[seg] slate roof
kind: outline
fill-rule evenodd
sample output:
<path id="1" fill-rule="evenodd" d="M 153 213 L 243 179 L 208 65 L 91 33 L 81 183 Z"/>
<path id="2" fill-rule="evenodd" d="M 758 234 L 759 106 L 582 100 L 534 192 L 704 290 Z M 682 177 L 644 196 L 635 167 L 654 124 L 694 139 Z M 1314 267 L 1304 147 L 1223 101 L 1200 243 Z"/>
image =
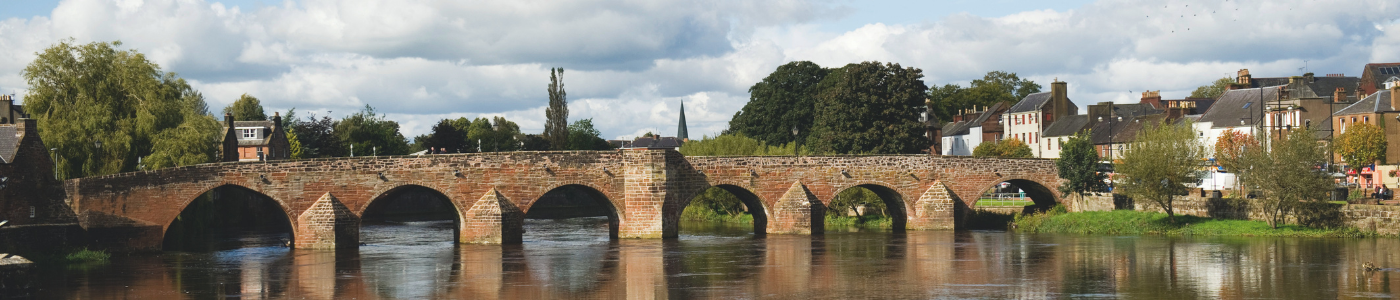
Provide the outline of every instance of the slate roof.
<path id="1" fill-rule="evenodd" d="M 1166 115 L 1160 114 L 1125 117 L 1121 121 L 1106 122 L 1099 122 L 1093 126 L 1091 138 L 1094 144 L 1122 143 L 1127 143 L 1132 142 L 1136 139 L 1136 135 L 1147 125 L 1160 123 Z"/>
<path id="2" fill-rule="evenodd" d="M 1045 137 L 1051 137 L 1070 136 L 1084 129 L 1086 129 L 1090 121 L 1087 115 L 1074 115 L 1070 116 L 1067 116 L 1056 121 L 1047 126 L 1041 135 Z"/>
<path id="3" fill-rule="evenodd" d="M 1344 92 L 1349 100 L 1355 100 L 1353 96 L 1361 81 L 1360 77 L 1313 77 L 1312 82 L 1303 82 L 1302 86 L 1308 87 L 1306 91 L 1300 90 L 1295 90 L 1291 98 L 1305 98 L 1316 97 L 1333 101 L 1335 90 L 1339 87 L 1344 88 Z M 1251 87 L 1284 86 L 1289 85 L 1290 77 L 1273 77 L 1269 78 L 1251 78 Z M 1296 79 L 1306 81 L 1304 77 Z"/>
<path id="4" fill-rule="evenodd" d="M 978 126 L 990 118 L 1005 105 L 1005 102 L 998 102 L 990 107 L 979 115 L 974 119 L 970 121 L 955 122 L 944 126 L 944 130 L 942 132 L 941 136 L 964 135 L 969 134 L 969 129 L 972 127 Z"/>
<path id="5" fill-rule="evenodd" d="M 273 121 L 268 120 L 266 121 L 234 121 L 234 128 L 247 127 L 258 127 L 263 128 L 262 135 L 263 139 L 254 140 L 238 138 L 237 141 L 239 146 L 261 146 L 270 144 L 273 135 L 272 131 L 275 124 Z M 239 133 L 235 132 L 235 137 L 237 137 Z"/>
<path id="6" fill-rule="evenodd" d="M 8 164 L 13 162 L 17 154 L 21 138 L 19 130 L 19 126 L 12 126 L 0 126 L 0 159 L 4 163 Z"/>
<path id="7" fill-rule="evenodd" d="M 1041 93 L 1036 93 L 1028 95 L 1009 109 L 1006 113 L 1010 114 L 1015 113 L 1034 111 L 1040 108 L 1052 98 L 1051 92 L 1043 92 Z"/>
<path id="8" fill-rule="evenodd" d="M 1395 110 L 1391 107 L 1390 98 L 1390 90 L 1380 90 L 1372 94 L 1353 104 L 1335 112 L 1334 115 L 1345 115 L 1391 111 Z"/>
<path id="9" fill-rule="evenodd" d="M 1151 105 L 1146 103 L 1134 103 L 1130 104 L 1113 104 L 1114 115 L 1119 116 L 1128 117 L 1149 115 L 1162 113 L 1163 110 L 1155 108 Z"/>
<path id="10" fill-rule="evenodd" d="M 1199 122 L 1212 122 L 1212 128 L 1238 127 L 1242 118 L 1247 118 L 1247 125 L 1252 125 L 1261 120 L 1261 103 L 1267 101 L 1277 101 L 1279 86 L 1268 86 L 1270 87 L 1232 90 L 1226 91 L 1220 95 L 1210 109 L 1200 116 Z M 1262 102 L 1261 99 L 1261 88 L 1262 90 Z"/>

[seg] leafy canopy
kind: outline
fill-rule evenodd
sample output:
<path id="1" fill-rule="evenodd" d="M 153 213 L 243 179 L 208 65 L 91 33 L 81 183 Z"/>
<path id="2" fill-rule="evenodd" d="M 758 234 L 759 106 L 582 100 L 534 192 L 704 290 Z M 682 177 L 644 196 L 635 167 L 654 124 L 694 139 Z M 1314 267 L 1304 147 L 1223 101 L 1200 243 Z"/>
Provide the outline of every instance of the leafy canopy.
<path id="1" fill-rule="evenodd" d="M 223 109 L 223 113 L 227 114 L 231 114 L 235 121 L 263 121 L 268 119 L 267 115 L 264 113 L 264 109 L 261 105 L 259 99 L 245 93 L 238 99 Z"/>
<path id="2" fill-rule="evenodd" d="M 1340 156 L 1350 169 L 1357 171 L 1375 162 L 1385 160 L 1385 155 L 1387 143 L 1383 130 L 1378 126 L 1366 122 L 1349 124 L 1337 138 L 1334 144 L 1336 153 Z"/>
<path id="3" fill-rule="evenodd" d="M 563 78 L 564 68 L 552 68 L 550 71 L 550 82 L 547 89 L 549 101 L 549 104 L 546 110 L 546 121 L 543 135 L 554 150 L 563 150 L 569 148 L 571 137 L 567 123 L 568 115 L 567 95 L 564 89 Z"/>
<path id="4" fill-rule="evenodd" d="M 600 137 L 601 132 L 595 128 L 592 122 L 592 118 L 578 120 L 568 126 L 568 145 L 563 149 L 572 150 L 608 150 L 612 149 L 612 145 Z"/>
<path id="5" fill-rule="evenodd" d="M 815 100 L 819 90 L 818 86 L 831 71 L 809 61 L 796 61 L 780 66 L 772 73 L 749 89 L 751 96 L 750 100 L 730 121 L 727 133 L 737 133 L 770 144 L 782 144 L 805 138 L 810 134 L 814 118 Z M 792 132 L 793 127 L 800 131 L 795 138 Z"/>
<path id="6" fill-rule="evenodd" d="M 362 156 L 377 155 L 403 155 L 408 154 L 409 147 L 406 139 L 399 131 L 399 126 L 397 122 L 386 119 L 384 115 L 375 113 L 373 108 L 367 105 L 364 109 L 341 120 L 334 125 L 334 135 L 346 144 L 353 147 L 353 154 Z"/>
<path id="7" fill-rule="evenodd" d="M 96 42 L 79 45 L 68 39 L 43 50 L 21 73 L 29 87 L 23 106 L 38 123 L 40 136 L 48 147 L 54 148 L 59 178 L 75 178 L 146 169 L 211 162 L 216 159 L 221 128 L 210 113 L 202 95 L 174 73 L 163 72 L 160 67 L 135 50 L 119 51 L 120 42 Z"/>
<path id="8" fill-rule="evenodd" d="M 1121 162 L 1115 166 L 1115 191 L 1137 200 L 1156 204 L 1166 212 L 1171 221 L 1175 223 L 1173 200 L 1176 195 L 1186 194 L 1186 184 L 1197 182 L 1196 171 L 1205 148 L 1196 139 L 1196 133 L 1191 122 L 1149 124 L 1138 136 L 1135 142 L 1123 152 Z"/>
<path id="9" fill-rule="evenodd" d="M 857 64 L 851 64 L 833 71 L 819 84 L 813 125 L 803 144 L 810 144 L 814 151 L 821 153 L 920 153 L 928 149 L 929 141 L 924 137 L 925 125 L 918 120 L 925 107 L 924 102 L 926 87 L 922 80 L 922 71 L 915 68 L 905 68 L 893 63 L 864 62 Z"/>
<path id="10" fill-rule="evenodd" d="M 1254 147 L 1245 151 L 1241 162 L 1242 168 L 1238 169 L 1242 181 L 1252 190 L 1256 191 L 1259 196 L 1255 202 L 1267 217 L 1266 222 L 1275 229 L 1301 201 L 1325 201 L 1332 184 L 1327 172 L 1322 167 L 1328 160 L 1323 144 L 1319 143 L 1312 130 L 1299 128 L 1289 131 L 1287 135 L 1282 137 L 1272 137 L 1267 147 Z"/>
<path id="11" fill-rule="evenodd" d="M 1065 196 L 1072 193 L 1081 195 L 1085 193 L 1103 190 L 1106 174 L 1099 172 L 1100 158 L 1094 148 L 1090 137 L 1093 136 L 1087 131 L 1083 131 L 1072 136 L 1062 144 L 1059 158 L 1056 162 L 1058 169 L 1058 175 L 1066 181 L 1061 185 L 1060 190 Z"/>
<path id="12" fill-rule="evenodd" d="M 1201 86 L 1194 90 L 1189 96 L 1191 98 L 1216 98 L 1224 92 L 1230 85 L 1235 83 L 1234 79 L 1228 77 L 1224 77 L 1214 81 L 1210 84 Z"/>
<path id="13" fill-rule="evenodd" d="M 978 157 L 991 157 L 1014 158 L 1029 158 L 1033 157 L 1032 151 L 1027 144 L 1017 139 L 1004 139 L 998 142 L 985 141 L 974 148 L 973 156 Z"/>
<path id="14" fill-rule="evenodd" d="M 942 86 L 928 89 L 927 96 L 930 108 L 940 121 L 946 122 L 950 120 L 962 110 L 980 107 L 987 107 L 999 102 L 1016 103 L 1028 95 L 1041 92 L 1042 86 L 1027 79 L 1020 79 L 1015 72 L 993 71 L 988 73 L 981 79 L 973 80 L 967 89 L 955 84 L 946 84 Z"/>

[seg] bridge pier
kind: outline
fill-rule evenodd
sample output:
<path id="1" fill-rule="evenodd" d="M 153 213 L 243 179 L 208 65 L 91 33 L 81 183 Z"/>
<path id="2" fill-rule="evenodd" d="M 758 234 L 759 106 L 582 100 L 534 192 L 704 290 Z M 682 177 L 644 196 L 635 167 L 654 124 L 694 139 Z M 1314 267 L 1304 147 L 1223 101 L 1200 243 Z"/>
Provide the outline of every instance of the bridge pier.
<path id="1" fill-rule="evenodd" d="M 766 232 L 773 234 L 822 234 L 824 230 L 825 206 L 801 181 L 796 181 L 774 205 L 771 215 L 773 219 Z"/>
<path id="2" fill-rule="evenodd" d="M 523 232 L 524 213 L 510 201 L 493 188 L 480 198 L 462 216 L 460 232 L 460 242 L 470 244 L 518 244 L 522 242 Z"/>
<path id="3" fill-rule="evenodd" d="M 667 169 L 667 151 L 624 151 L 625 172 L 624 177 L 624 210 L 620 215 L 618 237 L 623 238 L 665 238 L 678 236 L 679 213 L 675 208 L 669 216 L 664 208 L 668 201 L 667 197 L 677 197 L 669 191 L 668 182 L 675 173 Z"/>
<path id="4" fill-rule="evenodd" d="M 914 212 L 908 216 L 907 230 L 926 230 L 955 229 L 955 201 L 958 201 L 945 185 L 940 181 L 935 181 L 919 198 L 913 205 Z"/>
<path id="5" fill-rule="evenodd" d="M 297 218 L 295 237 L 295 249 L 329 249 L 358 247 L 359 241 L 360 219 L 331 194 L 327 192 Z"/>

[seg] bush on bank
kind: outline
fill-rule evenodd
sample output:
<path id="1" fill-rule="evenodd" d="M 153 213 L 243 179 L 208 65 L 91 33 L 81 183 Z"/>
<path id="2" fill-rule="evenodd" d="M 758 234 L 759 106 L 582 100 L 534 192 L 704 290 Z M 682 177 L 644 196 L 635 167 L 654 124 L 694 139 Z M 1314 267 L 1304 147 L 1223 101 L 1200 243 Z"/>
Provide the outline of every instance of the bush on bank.
<path id="1" fill-rule="evenodd" d="M 1271 229 L 1267 223 L 1262 221 L 1224 220 L 1182 215 L 1177 216 L 1177 224 L 1170 223 L 1165 213 L 1122 210 L 1099 212 L 1087 212 L 1069 213 L 1059 206 L 1044 214 L 1024 215 L 1018 214 L 1015 218 L 1013 227 L 1016 231 L 1035 233 L 1059 233 L 1115 235 L 1214 236 L 1281 237 L 1369 237 L 1375 234 L 1352 228 L 1312 228 L 1296 225 L 1281 225 L 1276 229 Z"/>

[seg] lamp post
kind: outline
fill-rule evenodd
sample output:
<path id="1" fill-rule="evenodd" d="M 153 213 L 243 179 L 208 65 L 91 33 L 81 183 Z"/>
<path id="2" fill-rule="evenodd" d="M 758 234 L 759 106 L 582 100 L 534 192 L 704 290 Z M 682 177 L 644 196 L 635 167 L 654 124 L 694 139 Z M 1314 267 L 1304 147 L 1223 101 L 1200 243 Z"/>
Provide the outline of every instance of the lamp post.
<path id="1" fill-rule="evenodd" d="M 795 124 L 791 130 L 792 134 L 794 138 L 794 157 L 800 157 L 800 140 L 797 138 L 800 132 L 797 126 Z"/>
<path id="2" fill-rule="evenodd" d="M 350 157 L 354 157 L 354 144 L 351 144 L 350 147 Z"/>
<path id="3" fill-rule="evenodd" d="M 493 152 L 499 152 L 499 131 L 501 126 L 499 121 L 497 121 L 492 124 L 493 132 L 497 136 L 493 136 L 493 148 L 494 146 Z"/>

